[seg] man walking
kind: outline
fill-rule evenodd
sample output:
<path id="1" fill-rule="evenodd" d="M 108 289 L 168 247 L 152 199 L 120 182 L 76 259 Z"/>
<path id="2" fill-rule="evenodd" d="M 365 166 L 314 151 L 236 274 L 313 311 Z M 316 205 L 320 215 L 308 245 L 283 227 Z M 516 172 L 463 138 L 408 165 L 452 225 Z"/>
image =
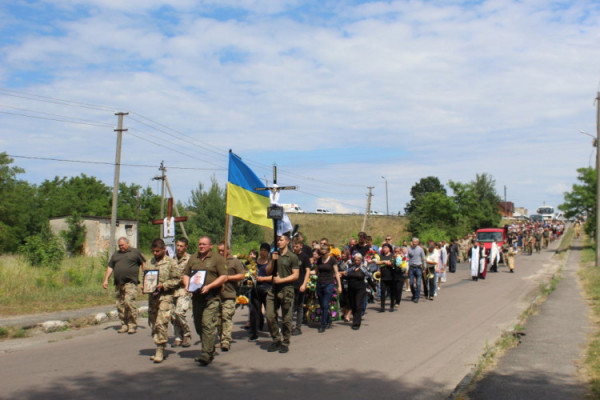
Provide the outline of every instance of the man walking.
<path id="1" fill-rule="evenodd" d="M 189 310 L 191 301 L 191 294 L 187 292 L 182 280 L 180 284 L 175 290 L 174 295 L 174 307 L 172 317 L 172 322 L 174 329 L 175 339 L 172 347 L 179 347 L 177 346 L 188 347 L 191 345 L 191 330 L 187 321 L 187 311 Z M 176 241 L 176 252 L 177 270 L 181 276 L 191 256 L 187 253 L 188 243 L 188 238 L 182 237 Z"/>
<path id="2" fill-rule="evenodd" d="M 294 291 L 294 297 L 293 314 L 295 311 L 296 317 L 296 322 L 295 327 L 291 334 L 295 336 L 302 334 L 301 327 L 303 322 L 305 293 L 308 280 L 310 276 L 310 257 L 305 254 L 303 250 L 303 240 L 301 236 L 298 236 L 293 239 L 293 244 L 292 248 L 294 253 L 298 257 L 299 263 L 299 278 L 293 283 Z"/>
<path id="3" fill-rule="evenodd" d="M 225 250 L 225 242 L 220 242 L 217 247 L 219 255 L 225 258 L 227 270 L 227 279 L 224 284 L 220 295 L 221 299 L 220 314 L 218 329 L 220 333 L 220 346 L 222 351 L 229 351 L 232 339 L 233 321 L 233 317 L 235 313 L 237 290 L 239 286 L 239 282 L 243 281 L 245 277 L 245 270 L 241 262 L 236 258 L 230 256 L 229 249 Z"/>
<path id="4" fill-rule="evenodd" d="M 227 279 L 227 270 L 224 259 L 221 255 L 213 253 L 212 249 L 213 245 L 211 238 L 207 236 L 199 238 L 197 255 L 191 256 L 184 271 L 183 280 L 185 288 L 189 288 L 190 278 L 194 277 L 194 283 L 201 286 L 192 294 L 192 303 L 195 328 L 201 339 L 202 345 L 201 355 L 196 359 L 201 365 L 205 366 L 211 363 L 214 357 L 215 347 L 215 336 L 220 306 L 220 289 Z M 203 282 L 200 278 L 196 283 L 196 279 L 203 277 Z"/>
<path id="5" fill-rule="evenodd" d="M 291 239 L 287 235 L 283 235 L 278 238 L 277 243 L 279 250 L 273 252 L 266 268 L 267 275 L 273 275 L 272 285 L 267 294 L 266 307 L 266 316 L 270 333 L 272 338 L 272 342 L 268 350 L 270 352 L 278 351 L 286 354 L 289 350 L 290 337 L 292 328 L 292 317 L 294 297 L 294 292 L 293 283 L 299 278 L 299 262 L 297 256 L 287 248 Z M 277 316 L 277 311 L 281 307 L 282 319 L 281 333 L 278 325 Z"/>
<path id="6" fill-rule="evenodd" d="M 158 284 L 154 292 L 148 295 L 148 322 L 152 329 L 152 334 L 154 342 L 157 346 L 155 355 L 150 358 L 155 363 L 161 363 L 164 358 L 164 350 L 168 340 L 168 327 L 171 316 L 171 312 L 173 305 L 173 295 L 176 288 L 180 286 L 181 282 L 181 272 L 177 267 L 177 262 L 166 255 L 166 248 L 163 239 L 155 239 L 152 243 L 152 250 L 154 257 L 143 271 L 158 271 Z"/>
<path id="7" fill-rule="evenodd" d="M 423 250 L 419 245 L 419 239 L 415 237 L 412 239 L 410 247 L 407 254 L 409 267 L 409 279 L 412 295 L 412 300 L 414 303 L 418 303 L 420 297 L 421 283 L 423 276 L 423 267 L 425 260 L 425 254 Z"/>
<path id="8" fill-rule="evenodd" d="M 104 289 L 108 289 L 108 279 L 114 271 L 114 282 L 116 289 L 116 304 L 120 320 L 122 325 L 118 333 L 124 333 L 135 334 L 137 329 L 137 313 L 136 300 L 138 292 L 139 276 L 139 271 L 140 267 L 144 268 L 146 260 L 139 250 L 131 247 L 129 241 L 125 236 L 118 239 L 119 251 L 113 254 L 108 264 L 103 284 Z"/>

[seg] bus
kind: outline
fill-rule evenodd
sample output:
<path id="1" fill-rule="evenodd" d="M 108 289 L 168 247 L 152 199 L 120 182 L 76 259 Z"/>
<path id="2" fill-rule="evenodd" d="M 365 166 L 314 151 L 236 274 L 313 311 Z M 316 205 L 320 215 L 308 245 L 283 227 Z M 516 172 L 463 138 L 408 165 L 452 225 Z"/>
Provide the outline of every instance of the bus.
<path id="1" fill-rule="evenodd" d="M 552 220 L 555 218 L 554 207 L 545 205 L 540 207 L 537 210 L 537 214 L 541 215 L 544 221 Z"/>

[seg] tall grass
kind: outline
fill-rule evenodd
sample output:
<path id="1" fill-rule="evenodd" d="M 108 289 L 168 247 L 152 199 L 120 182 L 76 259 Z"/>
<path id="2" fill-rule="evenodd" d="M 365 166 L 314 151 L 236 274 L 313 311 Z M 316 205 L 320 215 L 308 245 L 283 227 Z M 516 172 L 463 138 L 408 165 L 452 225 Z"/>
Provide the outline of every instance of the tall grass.
<path id="1" fill-rule="evenodd" d="M 591 335 L 586 354 L 585 364 L 590 377 L 590 386 L 591 394 L 590 398 L 600 399 L 600 299 L 600 269 L 595 267 L 595 249 L 587 236 L 582 242 L 583 248 L 581 253 L 579 275 L 581 281 L 587 298 L 591 306 L 594 317 L 594 333 Z"/>
<path id="2" fill-rule="evenodd" d="M 5 316 L 29 313 L 45 312 L 72 309 L 113 303 L 113 289 L 103 290 L 102 284 L 106 267 L 100 257 L 76 257 L 65 259 L 58 268 L 40 267 L 32 267 L 19 256 L 13 255 L 1 255 L 0 261 L 0 314 Z"/>
<path id="3" fill-rule="evenodd" d="M 306 244 L 310 244 L 311 240 L 319 240 L 324 237 L 328 238 L 330 243 L 340 247 L 348 243 L 350 237 L 357 237 L 357 233 L 362 230 L 364 215 L 319 214 L 288 214 L 292 224 L 298 224 L 301 232 L 304 234 Z M 404 239 L 410 241 L 410 234 L 406 230 L 407 220 L 405 217 L 391 216 L 369 216 L 368 228 L 365 229 L 366 233 L 373 237 L 373 243 L 379 246 L 386 235 L 391 235 L 394 244 L 401 244 Z M 273 230 L 265 228 L 265 241 L 270 243 L 273 239 Z"/>

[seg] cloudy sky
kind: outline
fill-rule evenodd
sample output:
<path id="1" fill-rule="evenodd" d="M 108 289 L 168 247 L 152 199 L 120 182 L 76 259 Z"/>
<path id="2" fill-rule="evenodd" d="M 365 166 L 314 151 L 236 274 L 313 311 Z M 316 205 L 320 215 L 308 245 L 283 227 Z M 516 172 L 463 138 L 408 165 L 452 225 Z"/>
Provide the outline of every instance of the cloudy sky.
<path id="1" fill-rule="evenodd" d="M 596 133 L 595 99 L 600 83 L 600 1 L 513 1 L 289 1 L 226 0 L 212 1 L 108 0 L 12 0 L 0 4 L 0 150 L 12 155 L 105 163 L 76 163 L 15 157 L 16 164 L 27 169 L 22 178 L 37 183 L 55 176 L 94 175 L 112 186 L 116 138 L 117 111 L 125 113 L 121 181 L 159 189 L 154 178 L 163 159 L 177 200 L 188 201 L 191 190 L 215 177 L 223 186 L 226 182 L 228 149 L 232 149 L 263 179 L 272 179 L 272 164 L 279 166 L 279 184 L 299 186 L 299 191 L 282 193 L 281 202 L 298 203 L 309 212 L 320 206 L 339 212 L 364 212 L 368 186 L 374 186 L 373 209 L 386 212 L 386 179 L 388 183 L 389 212 L 403 211 L 412 185 L 422 177 L 437 176 L 444 185 L 450 180 L 467 182 L 483 171 L 494 177 L 498 193 L 531 212 L 544 203 L 557 206 L 576 179 L 576 168 L 594 165 L 592 139 L 578 132 Z"/>

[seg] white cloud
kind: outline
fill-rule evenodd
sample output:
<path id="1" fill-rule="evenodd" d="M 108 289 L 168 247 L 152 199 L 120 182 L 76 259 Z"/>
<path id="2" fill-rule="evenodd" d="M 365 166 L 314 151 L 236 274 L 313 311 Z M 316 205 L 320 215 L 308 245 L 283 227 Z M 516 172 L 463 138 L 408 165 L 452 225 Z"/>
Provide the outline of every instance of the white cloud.
<path id="1" fill-rule="evenodd" d="M 313 15 L 300 20 L 293 10 L 303 2 L 181 2 L 91 0 L 77 4 L 89 11 L 74 18 L 75 2 L 59 3 L 70 12 L 67 19 L 58 12 L 48 20 L 58 34 L 25 29 L 11 42 L 0 42 L 0 87 L 16 86 L 30 92 L 137 112 L 191 137 L 178 140 L 133 121 L 137 114 L 125 119 L 133 134 L 140 134 L 150 140 L 163 140 L 195 158 L 164 150 L 133 137 L 127 137 L 125 157 L 131 162 L 157 164 L 164 159 L 171 165 L 225 168 L 227 148 L 262 164 L 256 173 L 268 176 L 273 161 L 296 173 L 292 180 L 313 196 L 299 194 L 298 203 L 311 210 L 324 198 L 344 210 L 352 204 L 362 211 L 367 186 L 375 185 L 374 209 L 385 210 L 382 174 L 389 179 L 390 211 L 403 210 L 411 186 L 423 176 L 436 175 L 442 180 L 471 181 L 477 173 L 488 172 L 496 178 L 499 194 L 506 184 L 510 200 L 531 210 L 544 201 L 555 206 L 576 178 L 575 168 L 587 165 L 590 147 L 577 130 L 595 131 L 593 100 L 598 81 L 597 66 L 600 59 L 598 13 L 584 2 L 566 3 L 560 11 L 545 1 L 512 2 L 490 1 L 468 7 L 419 1 L 371 2 L 353 6 L 335 4 L 334 16 Z M 114 133 L 109 129 L 68 125 L 1 114 L 0 145 L 9 152 L 38 155 L 48 153 L 65 158 L 111 159 L 114 155 Z M 37 103 L 0 94 L 0 103 L 116 124 L 114 115 L 47 103 Z M 180 196 L 186 198 L 199 179 L 206 183 L 213 172 L 172 171 Z M 369 162 L 345 159 L 339 155 L 359 147 L 374 155 Z M 140 169 L 122 172 L 126 178 L 144 185 L 152 174 Z M 214 9 L 226 5 L 244 16 L 215 18 Z M 284 160 L 277 157 L 279 149 L 303 150 L 302 156 Z M 312 179 L 325 171 L 336 186 L 328 188 Z M 56 172 L 78 174 L 81 170 L 61 166 Z M 162 19 L 157 11 L 166 5 L 171 17 Z M 26 18 L 16 15 L 3 18 L 27 24 Z M 323 157 L 322 149 L 330 149 L 335 162 Z M 101 177 L 111 184 L 109 168 Z M 18 163 L 31 171 L 37 164 Z M 218 179 L 224 181 L 224 172 L 216 171 Z M 221 149 L 220 156 L 206 149 Z M 398 148 L 398 157 L 389 155 Z"/>

